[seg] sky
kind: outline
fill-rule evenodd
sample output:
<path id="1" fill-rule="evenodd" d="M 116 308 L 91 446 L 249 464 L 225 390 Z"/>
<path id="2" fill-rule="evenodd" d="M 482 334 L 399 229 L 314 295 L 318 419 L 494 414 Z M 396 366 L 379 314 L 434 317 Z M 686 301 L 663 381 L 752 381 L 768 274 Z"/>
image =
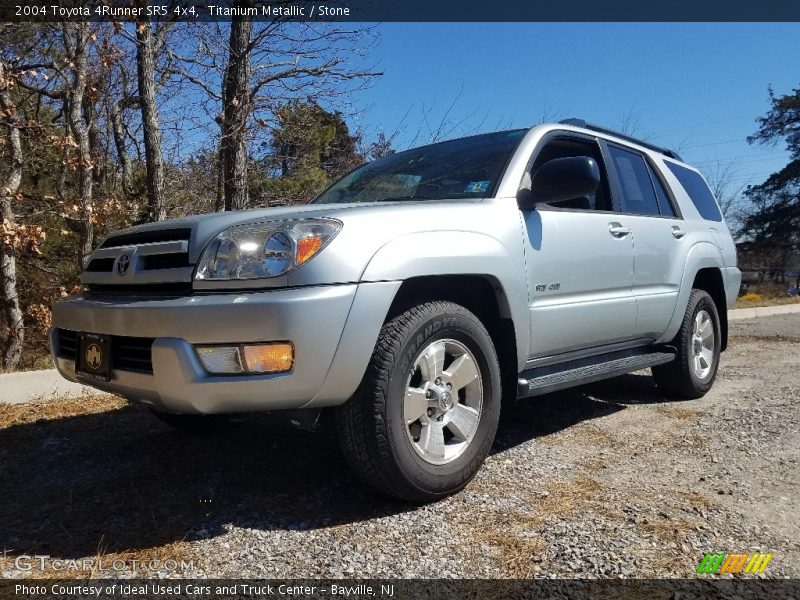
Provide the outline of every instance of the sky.
<path id="1" fill-rule="evenodd" d="M 361 110 L 353 119 L 369 138 L 383 130 L 387 136 L 397 132 L 394 145 L 400 148 L 425 143 L 451 105 L 447 138 L 482 131 L 529 126 L 542 121 L 576 117 L 617 130 L 627 121 L 636 136 L 679 151 L 684 160 L 707 170 L 730 166 L 732 185 L 759 183 L 788 162 L 784 146 L 749 146 L 744 138 L 757 130 L 756 118 L 768 111 L 768 85 L 780 95 L 800 87 L 800 24 L 598 24 L 392 23 L 379 25 L 380 40 L 369 58 L 385 74 L 355 98 Z"/>

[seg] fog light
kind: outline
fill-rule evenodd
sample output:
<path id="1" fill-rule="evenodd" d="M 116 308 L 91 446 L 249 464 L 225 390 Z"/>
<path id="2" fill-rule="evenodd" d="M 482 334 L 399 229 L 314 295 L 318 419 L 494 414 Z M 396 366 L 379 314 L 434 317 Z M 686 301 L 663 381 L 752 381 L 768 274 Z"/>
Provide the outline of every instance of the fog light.
<path id="1" fill-rule="evenodd" d="M 294 355 L 292 344 L 287 342 L 276 342 L 278 343 L 246 344 L 231 346 L 197 346 L 196 350 L 205 369 L 212 374 L 261 374 L 287 372 L 292 368 Z"/>
<path id="2" fill-rule="evenodd" d="M 196 348 L 199 357 L 205 369 L 212 374 L 228 374 L 241 373 L 245 372 L 240 356 L 239 346 L 202 346 Z"/>

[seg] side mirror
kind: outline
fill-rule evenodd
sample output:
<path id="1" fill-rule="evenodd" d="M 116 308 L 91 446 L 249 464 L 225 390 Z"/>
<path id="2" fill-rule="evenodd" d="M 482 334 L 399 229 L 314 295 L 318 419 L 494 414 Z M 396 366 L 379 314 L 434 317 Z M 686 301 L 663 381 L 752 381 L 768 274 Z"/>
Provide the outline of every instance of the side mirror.
<path id="1" fill-rule="evenodd" d="M 594 159 L 584 156 L 553 159 L 543 164 L 532 176 L 530 188 L 521 189 L 517 197 L 520 209 L 525 210 L 533 209 L 537 203 L 564 201 L 592 195 L 600 184 L 600 173 L 598 165 Z"/>

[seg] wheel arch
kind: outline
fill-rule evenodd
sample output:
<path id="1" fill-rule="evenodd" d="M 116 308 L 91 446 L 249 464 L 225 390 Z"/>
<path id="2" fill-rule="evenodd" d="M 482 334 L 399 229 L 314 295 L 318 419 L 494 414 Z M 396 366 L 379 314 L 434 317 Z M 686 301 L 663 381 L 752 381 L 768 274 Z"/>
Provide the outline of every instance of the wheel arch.
<path id="1" fill-rule="evenodd" d="M 693 281 L 692 287 L 696 289 L 701 289 L 705 291 L 709 294 L 716 305 L 720 321 L 721 345 L 721 351 L 725 351 L 727 344 L 728 332 L 727 303 L 721 268 L 713 267 L 706 267 L 698 270 Z"/>
<path id="2" fill-rule="evenodd" d="M 488 274 L 449 274 L 412 277 L 403 281 L 387 313 L 386 322 L 416 305 L 435 300 L 449 301 L 465 307 L 478 317 L 488 331 L 496 350 L 500 366 L 504 399 L 516 398 L 516 381 L 519 370 L 518 351 L 519 346 L 518 339 L 519 332 L 515 325 L 508 296 L 500 281 L 495 276 Z"/>
<path id="3" fill-rule="evenodd" d="M 727 303 L 722 272 L 724 261 L 717 246 L 709 242 L 701 242 L 694 245 L 687 254 L 675 309 L 669 325 L 665 333 L 656 341 L 660 343 L 667 343 L 675 337 L 682 323 L 692 289 L 699 288 L 709 293 L 714 301 L 719 314 L 722 340 L 721 350 L 726 349 L 728 332 L 727 311 Z"/>

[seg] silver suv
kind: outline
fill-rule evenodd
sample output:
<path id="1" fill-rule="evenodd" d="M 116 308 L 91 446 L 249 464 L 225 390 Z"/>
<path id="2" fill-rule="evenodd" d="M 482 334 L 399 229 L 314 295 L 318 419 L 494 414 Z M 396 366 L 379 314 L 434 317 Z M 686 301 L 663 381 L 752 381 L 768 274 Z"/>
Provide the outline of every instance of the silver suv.
<path id="1" fill-rule="evenodd" d="M 56 304 L 51 339 L 54 362 L 63 376 L 147 405 L 162 419 L 182 429 L 204 429 L 240 412 L 332 408 L 345 459 L 365 482 L 389 494 L 412 501 L 429 501 L 458 491 L 473 477 L 492 446 L 502 401 L 538 395 L 648 367 L 665 396 L 699 398 L 711 388 L 728 337 L 726 311 L 741 285 L 734 244 L 714 197 L 701 175 L 672 152 L 574 119 L 565 122 L 463 138 L 401 152 L 354 169 L 306 206 L 210 214 L 138 226 L 111 235 L 92 255 L 82 277 L 83 291 Z"/>

